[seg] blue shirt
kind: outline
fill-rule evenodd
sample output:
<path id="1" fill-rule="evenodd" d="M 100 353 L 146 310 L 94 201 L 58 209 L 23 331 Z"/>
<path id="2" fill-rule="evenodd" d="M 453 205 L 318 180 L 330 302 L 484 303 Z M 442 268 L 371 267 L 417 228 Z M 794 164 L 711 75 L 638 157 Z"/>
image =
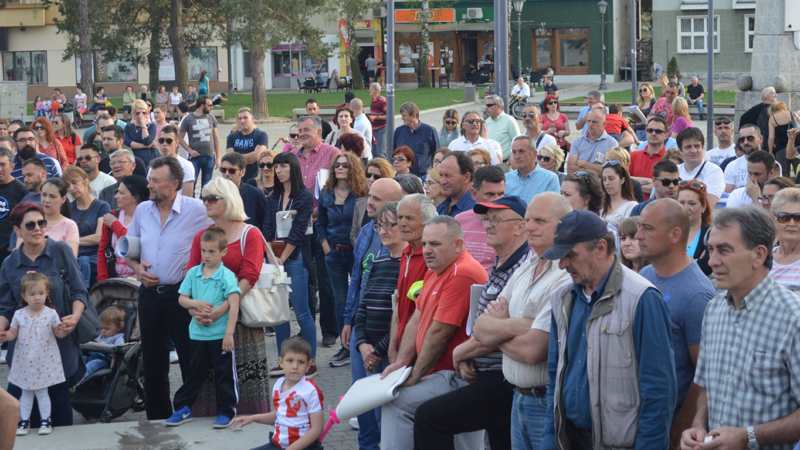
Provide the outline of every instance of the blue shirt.
<path id="1" fill-rule="evenodd" d="M 244 134 L 240 131 L 234 131 L 229 134 L 226 139 L 227 143 L 226 148 L 231 149 L 236 152 L 244 155 L 255 151 L 256 147 L 260 145 L 267 147 L 268 143 L 268 137 L 267 133 L 257 128 L 256 128 L 249 134 Z M 247 165 L 243 179 L 247 180 L 255 178 L 258 173 L 258 167 L 257 162 Z"/>
<path id="2" fill-rule="evenodd" d="M 671 321 L 671 334 L 678 385 L 678 402 L 676 411 L 680 409 L 683 400 L 694 378 L 695 365 L 691 358 L 689 351 L 689 346 L 699 346 L 702 333 L 702 323 L 706 305 L 715 296 L 715 290 L 713 284 L 705 275 L 696 262 L 692 261 L 688 266 L 678 273 L 668 278 L 659 277 L 651 265 L 646 266 L 639 273 L 660 290 L 669 310 Z"/>
<path id="3" fill-rule="evenodd" d="M 43 153 L 37 152 L 36 154 L 36 158 L 43 162 L 46 168 L 47 178 L 61 177 L 62 173 L 62 170 L 57 160 Z M 23 163 L 18 154 L 14 158 L 14 168 L 11 175 L 19 181 L 23 181 L 22 167 Z"/>
<path id="4" fill-rule="evenodd" d="M 451 199 L 447 198 L 437 206 L 437 213 L 440 215 L 447 215 L 453 217 L 463 212 L 472 210 L 476 203 L 468 190 L 462 196 L 455 205 L 452 205 Z"/>
<path id="5" fill-rule="evenodd" d="M 140 203 L 135 210 L 133 221 L 128 228 L 128 236 L 140 238 L 140 260 L 151 264 L 149 272 L 158 277 L 160 284 L 178 284 L 184 277 L 185 266 L 188 262 L 193 237 L 199 232 L 210 226 L 213 222 L 208 217 L 203 204 L 200 200 L 177 194 L 165 223 L 161 224 L 160 212 L 157 205 L 151 200 Z"/>
<path id="6" fill-rule="evenodd" d="M 432 156 L 439 146 L 438 135 L 436 130 L 432 127 L 424 123 L 420 123 L 416 129 L 412 130 L 409 126 L 403 125 L 397 128 L 394 133 L 393 144 L 395 149 L 403 145 L 409 146 L 415 153 L 415 161 L 411 168 L 411 172 L 422 178 L 426 175 L 427 169 L 432 166 Z"/>
<path id="7" fill-rule="evenodd" d="M 210 277 L 203 277 L 203 263 L 189 269 L 179 289 L 179 293 L 195 300 L 210 304 L 214 308 L 221 306 L 230 295 L 240 292 L 235 274 L 221 263 L 217 269 Z M 219 340 L 224 338 L 228 320 L 227 312 L 207 326 L 199 324 L 195 317 L 191 321 L 189 327 L 189 334 L 191 339 L 200 341 Z"/>
<path id="8" fill-rule="evenodd" d="M 560 186 L 558 178 L 556 174 L 537 165 L 527 176 L 520 175 L 518 169 L 505 173 L 505 195 L 515 195 L 521 198 L 527 205 L 538 194 L 542 192 L 560 192 Z"/>
<path id="9" fill-rule="evenodd" d="M 357 198 L 351 191 L 343 204 L 336 205 L 335 192 L 325 189 L 320 192 L 318 214 L 317 227 L 320 241 L 327 240 L 330 245 L 337 244 L 350 244 L 350 233 L 353 221 L 354 210 Z"/>
<path id="10" fill-rule="evenodd" d="M 638 204 L 631 210 L 630 217 L 640 216 L 643 211 L 647 205 L 657 199 L 653 196 L 651 196 L 648 200 L 641 202 Z"/>
<path id="11" fill-rule="evenodd" d="M 373 263 L 377 256 L 389 252 L 383 245 L 378 235 L 373 228 L 373 221 L 370 221 L 360 229 L 354 248 L 354 264 L 347 294 L 347 298 L 344 313 L 344 321 L 346 325 L 352 325 L 357 311 L 362 292 L 365 290 L 370 271 Z"/>
<path id="12" fill-rule="evenodd" d="M 124 144 L 126 147 L 130 147 L 132 142 L 136 142 L 150 148 L 155 148 L 155 138 L 157 133 L 156 124 L 152 122 L 147 125 L 148 136 L 145 138 L 142 137 L 142 128 L 133 123 L 129 123 L 124 129 Z M 135 151 L 141 149 L 133 149 Z"/>

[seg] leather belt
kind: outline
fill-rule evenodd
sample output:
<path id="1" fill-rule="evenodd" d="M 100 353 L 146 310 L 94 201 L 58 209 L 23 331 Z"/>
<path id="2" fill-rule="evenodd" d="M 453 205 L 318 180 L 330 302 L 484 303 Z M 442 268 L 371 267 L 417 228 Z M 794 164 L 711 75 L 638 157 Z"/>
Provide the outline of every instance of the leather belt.
<path id="1" fill-rule="evenodd" d="M 537 386 L 526 388 L 516 387 L 515 385 L 515 390 L 522 395 L 530 396 L 543 397 L 546 393 L 546 386 Z"/>
<path id="2" fill-rule="evenodd" d="M 161 284 L 150 287 L 146 287 L 142 286 L 145 290 L 146 289 L 153 291 L 157 294 L 161 295 L 169 293 L 178 290 L 180 286 L 180 282 L 175 284 Z"/>

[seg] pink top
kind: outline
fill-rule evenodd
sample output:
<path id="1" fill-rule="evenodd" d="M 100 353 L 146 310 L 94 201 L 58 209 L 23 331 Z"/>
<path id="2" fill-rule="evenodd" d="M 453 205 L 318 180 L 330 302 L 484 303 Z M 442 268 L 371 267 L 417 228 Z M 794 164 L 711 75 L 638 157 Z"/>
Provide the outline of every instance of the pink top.
<path id="1" fill-rule="evenodd" d="M 470 209 L 455 216 L 455 218 L 461 226 L 464 236 L 465 249 L 483 266 L 487 273 L 491 271 L 496 259 L 496 254 L 493 248 L 487 245 L 487 235 L 483 224 L 480 219 L 480 216 Z"/>
<path id="2" fill-rule="evenodd" d="M 673 123 L 670 129 L 671 133 L 677 134 L 686 129 L 694 126 L 692 121 L 682 116 L 679 116 L 675 118 Z"/>
<path id="3" fill-rule="evenodd" d="M 568 123 L 568 117 L 563 113 L 559 113 L 557 120 L 552 120 L 547 117 L 547 114 L 541 114 L 541 129 L 545 132 L 551 134 L 556 137 L 558 142 L 559 146 L 563 146 L 564 138 L 557 137 L 557 131 L 565 131 Z M 555 131 L 550 130 L 550 128 L 555 128 Z"/>
<path id="4" fill-rule="evenodd" d="M 299 159 L 304 185 L 310 192 L 314 193 L 317 174 L 321 169 L 329 169 L 333 158 L 341 154 L 341 151 L 335 147 L 321 142 L 313 149 L 309 151 L 303 148 L 294 149 L 288 150 L 295 154 Z"/>
<path id="5" fill-rule="evenodd" d="M 54 224 L 48 223 L 46 232 L 46 236 L 55 241 L 62 241 L 68 244 L 72 247 L 73 242 L 76 248 L 79 241 L 79 231 L 76 222 L 64 216 L 61 220 Z"/>

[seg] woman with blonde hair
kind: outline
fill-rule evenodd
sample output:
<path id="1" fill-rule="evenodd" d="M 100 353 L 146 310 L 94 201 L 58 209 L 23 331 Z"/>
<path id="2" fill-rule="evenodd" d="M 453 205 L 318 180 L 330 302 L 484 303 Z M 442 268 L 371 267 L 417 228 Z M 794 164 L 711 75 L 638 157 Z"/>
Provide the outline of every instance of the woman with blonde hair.
<path id="1" fill-rule="evenodd" d="M 440 180 L 439 172 L 437 168 L 428 169 L 425 184 L 425 195 L 432 200 L 435 205 L 442 203 L 447 197 L 442 190 Z"/>
<path id="2" fill-rule="evenodd" d="M 491 156 L 489 152 L 485 149 L 481 148 L 474 148 L 467 153 L 473 162 L 474 170 L 478 170 L 479 168 L 488 166 L 492 165 L 491 160 Z"/>
<path id="3" fill-rule="evenodd" d="M 789 111 L 787 105 L 781 101 L 777 101 L 769 107 L 769 116 L 768 125 L 769 129 L 768 142 L 768 151 L 774 155 L 778 152 L 787 148 L 788 134 L 788 130 L 793 127 L 794 119 L 793 113 Z"/>
<path id="4" fill-rule="evenodd" d="M 685 129 L 690 128 L 694 126 L 689 110 L 689 105 L 685 98 L 679 96 L 674 99 L 672 105 L 673 116 L 674 118 L 670 130 L 673 138 L 677 137 L 678 134 Z"/>
<path id="5" fill-rule="evenodd" d="M 773 251 L 773 264 L 769 274 L 771 278 L 794 292 L 800 292 L 800 189 L 792 187 L 780 190 L 772 200 L 771 211 L 776 223 L 776 246 Z"/>
<path id="6" fill-rule="evenodd" d="M 132 113 L 132 119 L 125 128 L 124 133 L 124 144 L 134 152 L 134 155 L 142 159 L 145 165 L 149 165 L 150 161 L 160 156 L 156 146 L 156 137 L 159 133 L 156 124 L 150 120 L 149 107 L 143 100 L 138 99 L 133 102 Z"/>
<path id="7" fill-rule="evenodd" d="M 271 194 L 274 187 L 274 182 L 273 159 L 277 152 L 271 150 L 263 152 L 258 161 L 258 172 L 256 177 L 246 181 L 251 184 L 257 186 L 267 197 Z"/>
<path id="8" fill-rule="evenodd" d="M 456 139 L 460 136 L 459 126 L 460 120 L 458 111 L 454 109 L 447 109 L 444 113 L 442 121 L 442 127 L 439 133 L 439 145 L 442 147 L 447 147 L 449 143 Z"/>
<path id="9" fill-rule="evenodd" d="M 559 184 L 563 181 L 565 174 L 559 170 L 564 162 L 565 156 L 563 150 L 558 146 L 550 144 L 546 144 L 537 151 L 537 162 L 541 167 L 554 173 L 559 177 Z"/>
<path id="10" fill-rule="evenodd" d="M 242 299 L 252 289 L 259 277 L 265 254 L 264 238 L 259 228 L 244 224 L 247 218 L 238 187 L 231 181 L 222 177 L 215 177 L 203 187 L 201 196 L 209 218 L 213 221 L 215 226 L 224 230 L 228 243 L 222 264 L 236 275 Z M 269 410 L 269 387 L 267 382 L 269 369 L 263 329 L 246 327 L 239 323 L 234 334 L 234 350 L 236 357 L 236 364 L 239 399 L 237 409 L 239 413 L 248 414 Z M 213 398 L 213 383 L 206 383 L 203 391 L 192 409 L 194 414 L 199 415 L 204 411 L 211 415 L 217 410 Z M 201 230 L 194 236 L 187 267 L 198 265 L 201 261 L 201 238 L 205 230 Z M 195 310 L 190 310 L 191 315 L 203 323 L 203 315 Z"/>
<path id="11" fill-rule="evenodd" d="M 69 193 L 75 199 L 69 204 L 70 210 L 70 218 L 78 225 L 79 237 L 78 261 L 86 286 L 93 286 L 97 271 L 97 255 L 103 224 L 103 218 L 105 214 L 111 212 L 110 204 L 95 198 L 91 189 L 89 178 L 85 171 L 76 166 L 69 166 L 64 170 L 63 179 L 67 184 Z"/>

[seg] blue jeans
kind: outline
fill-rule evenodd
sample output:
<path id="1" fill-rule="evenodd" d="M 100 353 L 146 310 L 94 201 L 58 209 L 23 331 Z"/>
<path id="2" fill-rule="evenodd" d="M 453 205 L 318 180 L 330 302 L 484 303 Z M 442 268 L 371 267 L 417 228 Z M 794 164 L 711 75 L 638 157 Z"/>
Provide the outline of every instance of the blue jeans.
<path id="1" fill-rule="evenodd" d="M 297 249 L 294 256 L 285 262 L 284 268 L 291 279 L 291 292 L 289 298 L 293 310 L 300 327 L 302 337 L 310 344 L 312 351 L 312 357 L 315 357 L 317 344 L 315 324 L 310 311 L 308 300 L 309 295 L 308 293 L 309 277 L 301 254 L 301 250 Z M 276 339 L 279 353 L 283 341 L 289 338 L 290 332 L 290 324 L 287 323 L 276 327 Z"/>
<path id="2" fill-rule="evenodd" d="M 695 101 L 695 105 L 697 109 L 698 115 L 702 116 L 704 113 L 705 112 L 704 107 L 704 103 L 702 99 L 699 99 Z"/>
<path id="3" fill-rule="evenodd" d="M 381 421 L 381 408 L 379 407 L 358 416 L 359 429 L 358 432 L 358 442 L 360 450 L 379 450 L 381 437 L 380 427 Z M 356 345 L 356 334 L 354 329 L 351 334 L 350 343 L 350 349 L 351 369 L 353 384 L 358 380 L 374 373 L 380 373 L 387 365 L 387 361 L 383 360 L 375 372 L 370 373 L 365 368 L 362 357 Z"/>
<path id="4" fill-rule="evenodd" d="M 354 263 L 354 256 L 352 252 L 346 253 L 333 250 L 325 256 L 325 260 L 335 303 L 335 313 L 337 328 L 337 335 L 340 335 L 344 323 L 343 318 L 349 283 L 349 279 Z"/>
<path id="5" fill-rule="evenodd" d="M 372 149 L 373 158 L 380 157 L 386 157 L 386 153 L 385 149 L 386 145 L 385 138 L 386 127 L 379 129 L 373 129 L 373 135 L 375 139 L 375 144 Z"/>
<path id="6" fill-rule="evenodd" d="M 160 152 L 158 150 L 150 148 L 145 149 L 141 149 L 133 150 L 135 156 L 141 158 L 145 165 L 145 166 L 149 167 L 150 162 L 155 159 L 161 156 Z"/>
<path id="7" fill-rule="evenodd" d="M 515 390 L 513 398 L 511 417 L 511 432 L 512 450 L 535 450 L 540 448 L 548 412 L 546 396 L 523 395 Z"/>
<path id="8" fill-rule="evenodd" d="M 79 267 L 84 284 L 87 289 L 90 289 L 96 276 L 97 262 L 97 254 L 93 255 L 82 255 L 77 258 Z"/>
<path id="9" fill-rule="evenodd" d="M 197 180 L 201 180 L 201 187 L 206 185 L 211 180 L 215 164 L 215 157 L 211 155 L 201 155 L 191 159 L 193 165 L 195 170 L 195 184 L 197 184 Z M 200 176 L 202 171 L 202 177 Z"/>

